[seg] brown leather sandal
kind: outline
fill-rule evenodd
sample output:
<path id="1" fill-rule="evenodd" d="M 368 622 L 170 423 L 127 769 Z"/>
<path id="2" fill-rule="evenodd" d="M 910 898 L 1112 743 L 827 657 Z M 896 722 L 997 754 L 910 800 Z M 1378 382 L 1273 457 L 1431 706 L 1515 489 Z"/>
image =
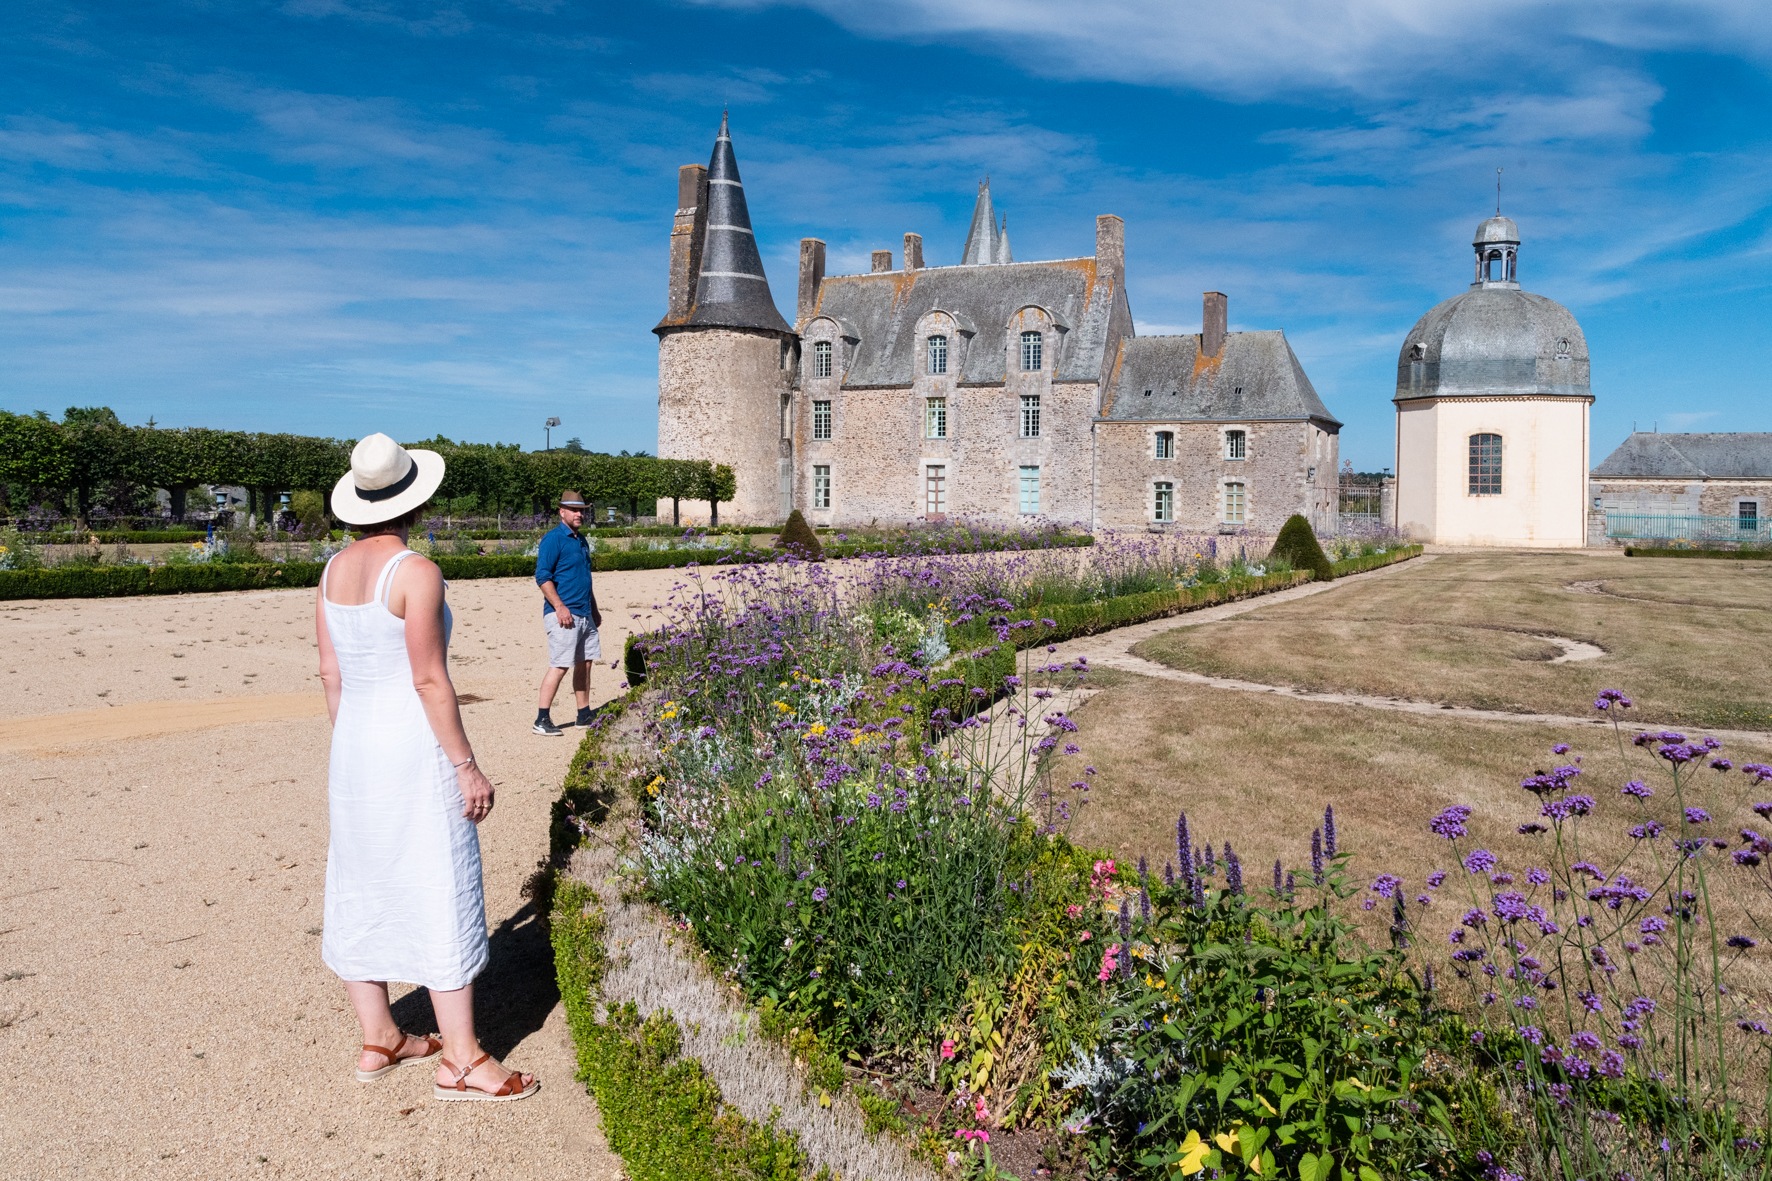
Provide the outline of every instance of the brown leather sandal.
<path id="1" fill-rule="evenodd" d="M 527 1098 L 539 1090 L 539 1080 L 518 1072 L 511 1072 L 498 1088 L 490 1091 L 467 1083 L 466 1079 L 477 1067 L 491 1059 L 491 1053 L 484 1053 L 465 1068 L 458 1067 L 445 1058 L 441 1060 L 441 1065 L 455 1076 L 452 1086 L 434 1085 L 434 1098 L 443 1101 L 478 1101 L 501 1102 L 515 1101 Z"/>
<path id="2" fill-rule="evenodd" d="M 402 1031 L 401 1040 L 393 1049 L 365 1044 L 361 1050 L 379 1054 L 388 1059 L 386 1064 L 376 1070 L 364 1070 L 360 1068 L 355 1071 L 357 1081 L 366 1083 L 374 1081 L 399 1068 L 427 1063 L 437 1058 L 441 1053 L 444 1044 L 436 1035 L 427 1035 L 421 1039 L 426 1045 L 423 1053 L 402 1058 L 398 1054 L 414 1037 Z"/>

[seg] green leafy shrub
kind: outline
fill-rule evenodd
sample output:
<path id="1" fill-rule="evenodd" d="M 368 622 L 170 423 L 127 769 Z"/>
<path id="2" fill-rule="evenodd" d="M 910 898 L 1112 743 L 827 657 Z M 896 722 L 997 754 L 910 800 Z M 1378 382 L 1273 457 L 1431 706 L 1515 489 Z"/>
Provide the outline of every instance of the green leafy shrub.
<path id="1" fill-rule="evenodd" d="M 1090 1136 L 1095 1167 L 1152 1177 L 1217 1169 L 1223 1177 L 1381 1179 L 1441 1174 L 1454 1165 L 1454 1126 L 1440 1090 L 1425 1084 L 1422 1069 L 1437 1041 L 1428 995 L 1407 971 L 1402 949 L 1371 950 L 1335 905 L 1358 891 L 1344 882 L 1345 853 L 1303 871 L 1295 889 L 1276 875 L 1276 886 L 1244 881 L 1243 868 L 1227 842 L 1222 854 L 1181 852 L 1174 880 L 1126 876 L 1103 892 L 1113 941 L 1100 951 L 1099 982 L 1115 998 L 1094 1049 L 1080 1052 L 1060 1074 L 1079 1101 L 1067 1125 Z M 1191 842 L 1183 817 L 1180 842 Z"/>
<path id="2" fill-rule="evenodd" d="M 1335 571 L 1319 542 L 1311 525 L 1302 515 L 1293 514 L 1283 525 L 1270 552 L 1270 556 L 1287 560 L 1293 569 L 1308 571 L 1319 581 L 1329 581 L 1335 577 Z"/>
<path id="3" fill-rule="evenodd" d="M 774 545 L 777 550 L 789 553 L 808 561 L 821 561 L 825 557 L 818 538 L 806 521 L 800 510 L 794 509 L 776 538 Z"/>

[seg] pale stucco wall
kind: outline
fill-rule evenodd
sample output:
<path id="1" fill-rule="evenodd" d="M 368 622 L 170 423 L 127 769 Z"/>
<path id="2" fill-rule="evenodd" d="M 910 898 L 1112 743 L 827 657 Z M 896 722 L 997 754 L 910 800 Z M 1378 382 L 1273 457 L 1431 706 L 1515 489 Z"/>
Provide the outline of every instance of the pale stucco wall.
<path id="1" fill-rule="evenodd" d="M 1398 526 L 1408 535 L 1439 544 L 1539 548 L 1578 548 L 1587 543 L 1588 400 L 1575 398 L 1502 397 L 1434 400 L 1398 408 Z M 1498 495 L 1471 495 L 1468 484 L 1469 439 L 1477 433 L 1495 433 L 1502 437 L 1502 492 Z"/>
<path id="2" fill-rule="evenodd" d="M 736 479 L 736 500 L 720 507 L 722 522 L 769 525 L 783 519 L 780 470 L 783 399 L 791 388 L 793 349 L 777 334 L 737 329 L 699 328 L 668 332 L 661 337 L 659 354 L 658 453 L 662 458 L 707 460 L 732 466 Z M 683 500 L 680 507 L 682 524 L 702 524 L 710 519 L 707 502 Z M 671 502 L 663 499 L 657 508 L 662 519 L 670 520 Z"/>

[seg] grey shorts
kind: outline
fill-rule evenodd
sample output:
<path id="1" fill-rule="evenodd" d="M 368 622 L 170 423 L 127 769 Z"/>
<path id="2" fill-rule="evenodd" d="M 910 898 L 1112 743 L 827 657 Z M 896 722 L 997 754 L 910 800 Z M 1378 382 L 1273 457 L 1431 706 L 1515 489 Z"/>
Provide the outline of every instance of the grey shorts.
<path id="1" fill-rule="evenodd" d="M 556 613 L 548 612 L 543 616 L 548 646 L 550 667 L 568 669 L 578 664 L 597 661 L 601 655 L 599 633 L 592 625 L 588 616 L 573 615 L 572 627 L 563 627 L 558 621 Z"/>

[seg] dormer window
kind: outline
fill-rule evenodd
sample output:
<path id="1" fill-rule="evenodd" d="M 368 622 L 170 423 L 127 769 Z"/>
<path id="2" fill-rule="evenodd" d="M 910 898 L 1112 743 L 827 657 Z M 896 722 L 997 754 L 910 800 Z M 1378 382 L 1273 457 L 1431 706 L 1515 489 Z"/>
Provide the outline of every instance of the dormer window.
<path id="1" fill-rule="evenodd" d="M 928 373 L 934 375 L 946 374 L 948 370 L 948 338 L 944 335 L 932 335 L 927 338 L 927 361 Z"/>
<path id="2" fill-rule="evenodd" d="M 1419 342 L 1411 346 L 1409 357 L 1412 362 L 1419 362 L 1424 361 L 1425 357 L 1426 348 L 1424 343 Z"/>
<path id="3" fill-rule="evenodd" d="M 1024 331 L 1021 335 L 1021 367 L 1023 371 L 1039 371 L 1043 369 L 1043 334 L 1038 331 Z"/>
<path id="4" fill-rule="evenodd" d="M 1571 342 L 1566 337 L 1557 339 L 1555 349 L 1555 359 L 1559 361 L 1566 361 L 1572 358 Z"/>
<path id="5" fill-rule="evenodd" d="M 832 343 L 828 341 L 816 341 L 813 346 L 813 376 L 819 378 L 827 378 L 832 375 L 833 363 L 833 354 Z"/>

